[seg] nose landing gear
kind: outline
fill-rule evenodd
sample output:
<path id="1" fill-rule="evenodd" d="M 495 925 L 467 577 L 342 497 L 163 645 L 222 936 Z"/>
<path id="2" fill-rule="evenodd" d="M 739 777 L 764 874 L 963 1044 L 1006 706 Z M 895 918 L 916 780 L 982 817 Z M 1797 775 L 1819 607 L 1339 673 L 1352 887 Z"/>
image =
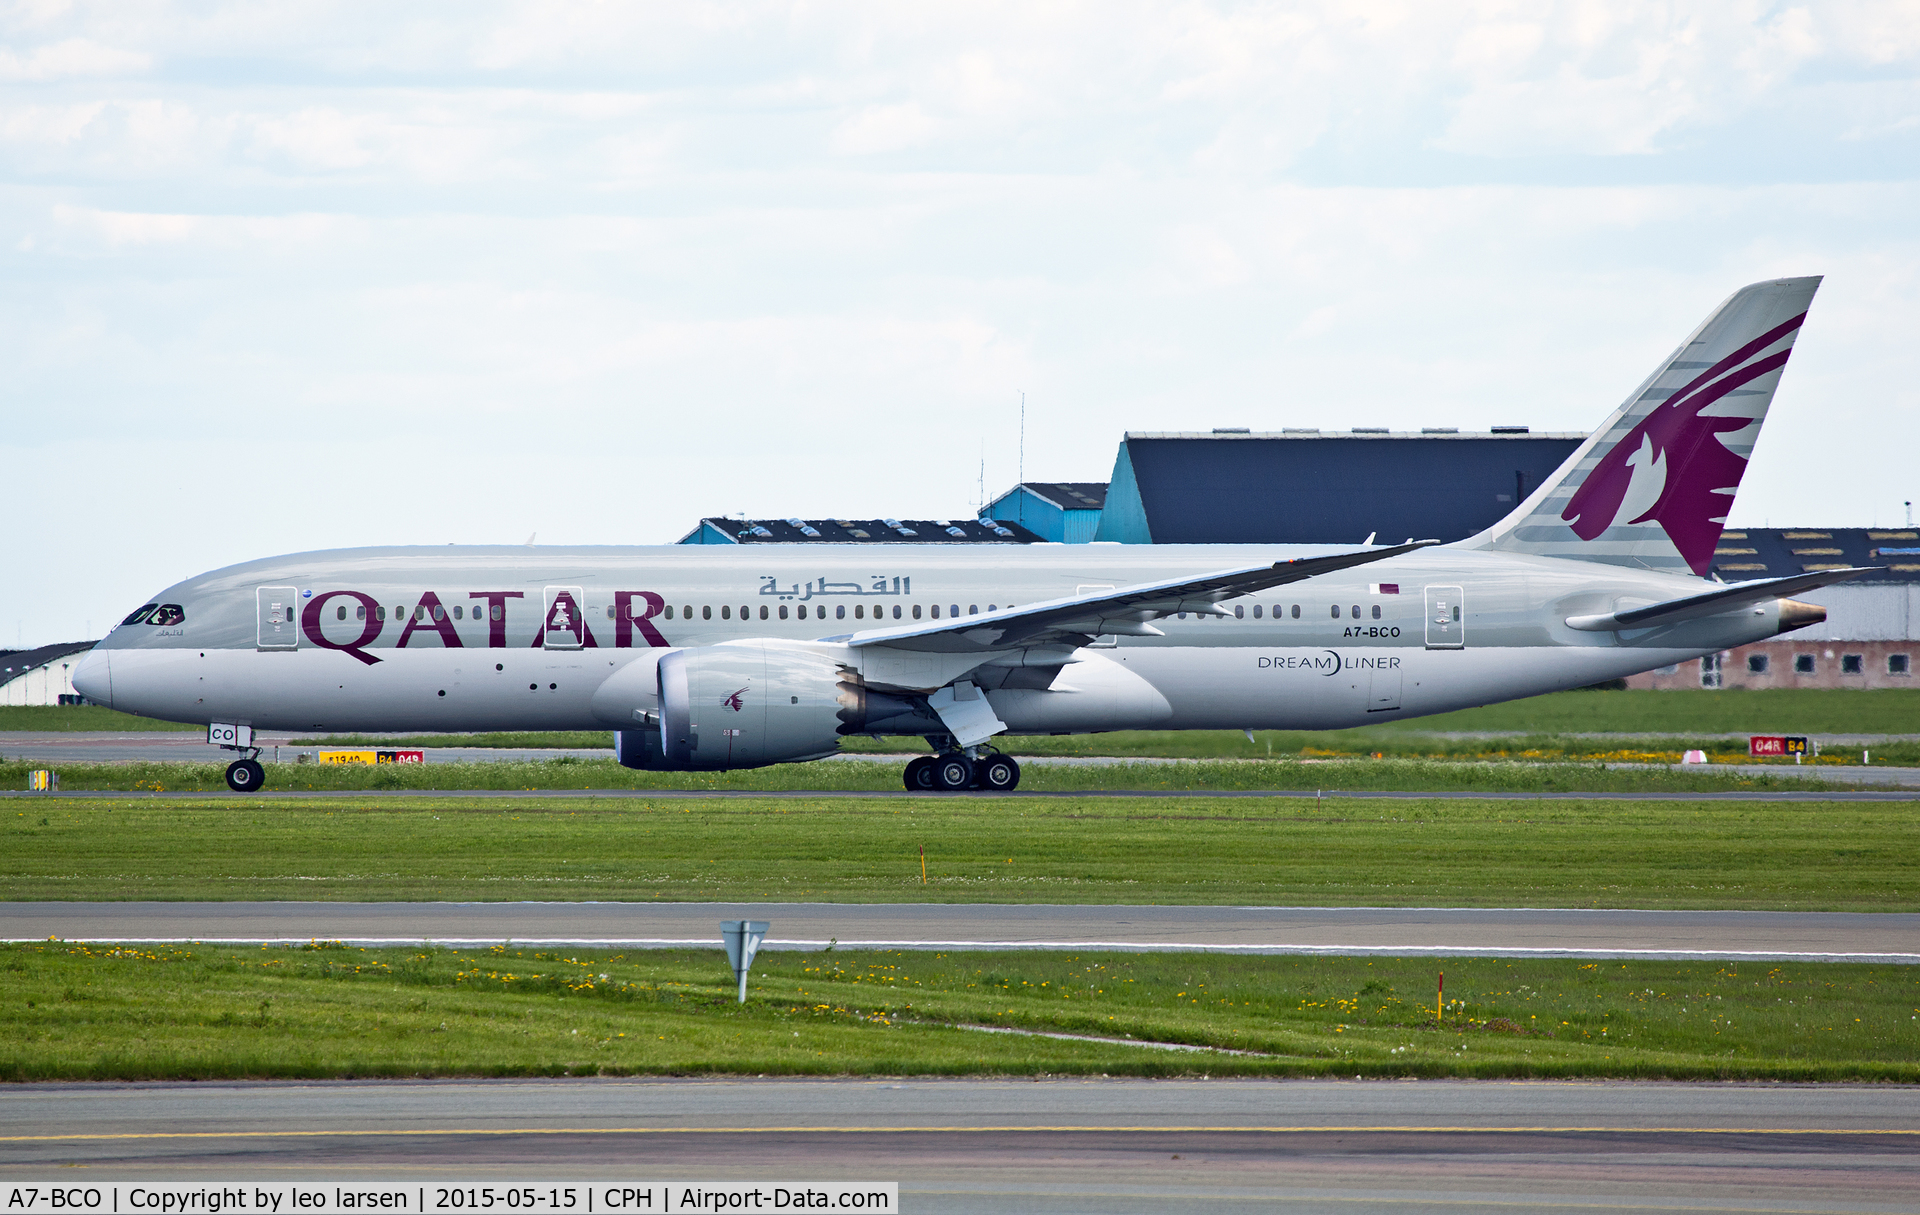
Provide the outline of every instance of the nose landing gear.
<path id="1" fill-rule="evenodd" d="M 231 790 L 238 792 L 256 792 L 264 785 L 265 777 L 264 766 L 251 757 L 233 761 L 226 769 L 225 778 Z"/>

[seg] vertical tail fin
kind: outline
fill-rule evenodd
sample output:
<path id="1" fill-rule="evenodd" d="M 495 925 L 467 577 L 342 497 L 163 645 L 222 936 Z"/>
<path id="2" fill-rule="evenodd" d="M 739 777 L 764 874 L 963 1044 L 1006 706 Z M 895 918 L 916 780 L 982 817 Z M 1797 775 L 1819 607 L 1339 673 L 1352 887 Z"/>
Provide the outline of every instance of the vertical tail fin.
<path id="1" fill-rule="evenodd" d="M 1463 545 L 1676 572 L 1709 573 L 1715 546 L 1820 276 L 1762 282 L 1744 287 L 1723 303 L 1554 474 L 1509 516 Z"/>

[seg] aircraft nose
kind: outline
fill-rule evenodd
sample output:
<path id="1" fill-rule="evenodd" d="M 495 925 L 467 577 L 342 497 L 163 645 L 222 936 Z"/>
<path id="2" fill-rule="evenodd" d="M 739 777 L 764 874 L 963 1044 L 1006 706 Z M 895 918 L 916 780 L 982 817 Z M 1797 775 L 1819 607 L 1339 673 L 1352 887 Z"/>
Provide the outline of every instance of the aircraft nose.
<path id="1" fill-rule="evenodd" d="M 112 695 L 109 654 L 94 649 L 84 656 L 73 672 L 72 681 L 75 690 L 89 701 L 104 706 L 111 707 Z"/>

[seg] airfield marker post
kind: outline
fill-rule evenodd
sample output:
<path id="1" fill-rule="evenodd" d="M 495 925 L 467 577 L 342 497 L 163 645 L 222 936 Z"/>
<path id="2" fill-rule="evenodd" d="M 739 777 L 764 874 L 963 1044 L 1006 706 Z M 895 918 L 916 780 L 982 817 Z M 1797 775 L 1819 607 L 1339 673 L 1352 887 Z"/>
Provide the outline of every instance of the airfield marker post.
<path id="1" fill-rule="evenodd" d="M 746 990 L 748 974 L 755 955 L 771 923 L 764 921 L 723 921 L 720 925 L 728 959 L 738 979 L 738 1002 L 746 1003 Z"/>
<path id="2" fill-rule="evenodd" d="M 1439 1026 L 1443 1018 L 1444 992 L 1444 972 L 1438 972 L 1439 976 L 1436 1003 L 1436 1026 Z"/>
<path id="3" fill-rule="evenodd" d="M 922 882 L 923 886 L 927 884 L 927 877 L 925 853 L 924 844 L 920 846 L 920 861 L 922 873 Z"/>

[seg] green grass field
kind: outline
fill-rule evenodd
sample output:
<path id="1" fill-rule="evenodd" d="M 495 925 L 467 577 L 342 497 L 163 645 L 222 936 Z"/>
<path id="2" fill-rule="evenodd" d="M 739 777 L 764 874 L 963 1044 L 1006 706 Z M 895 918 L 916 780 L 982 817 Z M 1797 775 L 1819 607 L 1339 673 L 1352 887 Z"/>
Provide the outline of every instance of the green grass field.
<path id="1" fill-rule="evenodd" d="M 821 798 L 423 799 L 14 799 L 0 803 L 0 897 L 9 900 L 689 900 L 1709 908 L 1876 911 L 1920 911 L 1920 819 L 1909 804 L 1308 799 L 891 797 L 852 800 Z M 929 882 L 920 883 L 920 848 L 926 849 Z"/>
<path id="2" fill-rule="evenodd" d="M 1905 689 L 1782 689 L 1759 691 L 1728 690 L 1714 692 L 1582 691 L 1559 693 L 1341 733 L 1374 746 L 1354 745 L 1355 750 L 1380 749 L 1380 744 L 1407 732 L 1513 732 L 1540 736 L 1573 733 L 1751 733 L 1920 734 L 1920 694 Z M 1130 732 L 1060 738 L 1020 739 L 1017 747 L 1027 753 L 1231 757 L 1263 753 L 1271 741 L 1276 751 L 1295 750 L 1331 735 L 1262 731 L 1254 747 L 1234 731 Z M 197 731 L 202 727 L 160 722 L 92 706 L 36 708 L 0 707 L 0 731 Z M 413 736 L 420 745 L 611 748 L 611 733 L 602 731 Z M 327 744 L 348 745 L 367 740 L 365 735 L 338 735 Z M 911 749 L 923 748 L 917 739 L 896 744 Z M 850 746 L 894 746 L 856 740 Z"/>
<path id="3" fill-rule="evenodd" d="M 916 1074 L 1327 1075 L 1920 1081 L 1920 968 L 1834 964 L 1586 963 L 1570 960 L 1304 958 L 1178 954 L 838 952 L 762 952 L 741 1006 L 721 951 L 360 950 L 322 943 L 298 948 L 91 946 L 51 942 L 0 947 L 0 1079 L 9 1081 L 635 1074 Z M 972 1032 L 960 1026 L 988 1026 L 1116 1039 L 1097 1041 Z M 1435 973 L 1444 968 L 1449 1001 L 1436 1019 Z M 1203 1053 L 1153 1049 L 1142 1042 L 1208 1046 Z"/>
<path id="4" fill-rule="evenodd" d="M 1132 761 L 1095 765 L 1028 765 L 1023 769 L 1022 792 L 1148 791 L 1165 792 L 1320 790 L 1510 792 L 1745 792 L 1842 788 L 1819 781 L 1818 768 L 1779 764 L 1776 771 L 1752 774 L 1722 770 L 1611 769 L 1598 762 L 1556 762 L 1506 757 L 1490 760 L 1435 758 Z M 283 792 L 445 790 L 612 790 L 890 792 L 902 790 L 901 761 L 845 760 L 719 772 L 642 772 L 624 768 L 609 759 L 563 758 L 420 764 L 353 765 L 268 763 L 265 789 Z M 63 792 L 225 792 L 224 763 L 125 763 L 56 764 Z M 25 790 L 28 772 L 45 764 L 0 760 L 0 787 Z"/>

